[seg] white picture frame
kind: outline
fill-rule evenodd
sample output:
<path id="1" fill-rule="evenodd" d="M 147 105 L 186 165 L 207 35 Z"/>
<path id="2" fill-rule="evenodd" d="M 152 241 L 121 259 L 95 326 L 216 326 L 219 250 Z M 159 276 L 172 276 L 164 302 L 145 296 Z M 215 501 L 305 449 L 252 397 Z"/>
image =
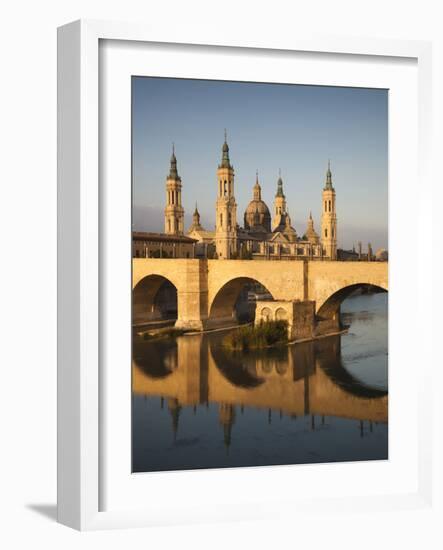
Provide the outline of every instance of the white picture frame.
<path id="1" fill-rule="evenodd" d="M 95 21 L 78 21 L 60 28 L 58 34 L 58 221 L 58 294 L 58 521 L 80 530 L 238 519 L 263 519 L 266 495 L 250 502 L 246 511 L 240 505 L 222 513 L 215 503 L 186 508 L 182 503 L 167 515 L 164 508 L 132 506 L 125 502 L 108 510 L 103 509 L 100 485 L 103 481 L 103 454 L 107 448 L 103 441 L 102 421 L 104 412 L 101 382 L 103 364 L 100 352 L 101 304 L 106 295 L 106 285 L 102 288 L 103 253 L 100 234 L 106 226 L 99 223 L 104 208 L 99 169 L 101 152 L 99 118 L 101 108 L 99 96 L 100 41 L 124 41 L 129 45 L 139 43 L 187 45 L 230 48 L 230 54 L 255 50 L 279 52 L 308 52 L 314 55 L 328 53 L 340 56 L 367 56 L 399 60 L 410 57 L 417 65 L 418 97 L 418 165 L 421 201 L 417 222 L 423 221 L 424 209 L 433 200 L 429 177 L 431 47 L 429 43 L 332 37 L 298 36 L 294 38 L 282 37 L 281 41 L 260 39 L 253 43 L 240 37 L 199 37 L 192 40 L 186 34 L 170 36 L 161 29 L 155 30 L 142 25 Z M 413 487 L 384 494 L 351 495 L 325 498 L 320 495 L 302 501 L 303 513 L 333 506 L 337 511 L 412 508 L 430 507 L 432 499 L 431 402 L 428 392 L 431 365 L 423 367 L 420 377 L 416 423 L 419 427 L 417 483 Z M 225 471 L 216 481 L 217 472 L 185 472 L 179 477 L 175 473 L 162 476 L 175 476 L 175 483 L 185 491 L 191 476 L 200 476 L 200 484 L 225 483 L 228 476 L 237 483 L 256 474 L 238 470 Z M 424 294 L 417 306 L 422 315 L 429 314 L 424 297 L 430 295 L 431 287 L 422 288 L 427 273 L 418 273 L 414 281 Z M 301 503 L 286 492 L 283 487 L 271 497 L 285 503 L 286 511 L 301 507 Z M 165 477 L 145 478 L 152 488 L 151 500 Z M 288 470 L 267 467 L 269 472 L 273 469 L 283 482 Z M 348 465 L 342 465 L 335 468 L 336 475 L 343 475 Z M 277 507 L 271 517 L 285 517 L 285 513 Z"/>

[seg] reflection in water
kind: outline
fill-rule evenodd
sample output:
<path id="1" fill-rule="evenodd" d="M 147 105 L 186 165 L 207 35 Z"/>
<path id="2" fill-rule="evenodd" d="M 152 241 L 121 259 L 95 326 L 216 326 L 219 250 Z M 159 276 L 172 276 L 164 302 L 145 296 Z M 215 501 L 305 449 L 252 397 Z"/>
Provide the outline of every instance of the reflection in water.
<path id="1" fill-rule="evenodd" d="M 387 459 L 388 448 L 387 343 L 387 293 L 354 297 L 345 301 L 342 307 L 343 322 L 351 326 L 349 334 L 326 338 L 313 342 L 246 353 L 227 352 L 221 344 L 226 332 L 186 335 L 173 340 L 150 342 L 134 340 L 133 380 L 133 472 L 145 471 L 378 459 Z"/>

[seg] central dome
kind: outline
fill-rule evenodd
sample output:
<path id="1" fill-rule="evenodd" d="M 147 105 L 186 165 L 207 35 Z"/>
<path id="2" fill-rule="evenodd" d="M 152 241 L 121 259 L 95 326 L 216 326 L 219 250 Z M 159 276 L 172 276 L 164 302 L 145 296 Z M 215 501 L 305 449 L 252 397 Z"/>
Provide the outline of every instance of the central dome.
<path id="1" fill-rule="evenodd" d="M 252 199 L 248 205 L 245 211 L 244 218 L 244 225 L 245 229 L 250 230 L 259 229 L 263 228 L 267 232 L 271 233 L 271 216 L 268 208 L 266 204 L 263 200 L 259 199 Z"/>
<path id="2" fill-rule="evenodd" d="M 255 184 L 253 188 L 253 198 L 246 208 L 244 216 L 244 226 L 246 230 L 265 233 L 271 233 L 271 218 L 269 210 L 265 202 L 261 198 L 261 187 L 258 178 L 258 172 L 257 170 Z"/>

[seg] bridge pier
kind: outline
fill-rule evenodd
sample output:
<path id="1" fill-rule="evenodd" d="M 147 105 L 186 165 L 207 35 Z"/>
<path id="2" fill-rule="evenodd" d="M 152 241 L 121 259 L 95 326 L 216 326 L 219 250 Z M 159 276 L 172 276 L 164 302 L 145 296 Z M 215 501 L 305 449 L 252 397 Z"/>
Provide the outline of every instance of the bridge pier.
<path id="1" fill-rule="evenodd" d="M 339 331 L 343 328 L 340 322 L 340 307 L 331 316 L 330 318 L 321 318 L 317 317 L 316 321 L 315 330 L 315 336 L 320 336 L 335 333 Z"/>
<path id="2" fill-rule="evenodd" d="M 177 320 L 174 327 L 189 330 L 203 330 L 206 328 L 208 315 L 208 276 L 207 261 L 192 261 L 186 263 L 186 268 L 181 272 L 182 282 L 177 293 Z"/>

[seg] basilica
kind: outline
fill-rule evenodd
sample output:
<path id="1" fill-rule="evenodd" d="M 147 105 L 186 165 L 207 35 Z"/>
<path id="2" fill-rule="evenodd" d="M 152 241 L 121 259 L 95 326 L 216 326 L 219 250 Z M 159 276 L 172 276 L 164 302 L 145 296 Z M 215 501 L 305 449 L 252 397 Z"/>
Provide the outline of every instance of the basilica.
<path id="1" fill-rule="evenodd" d="M 282 178 L 279 174 L 272 212 L 262 198 L 262 191 L 257 172 L 255 183 L 252 189 L 252 198 L 243 214 L 243 227 L 238 222 L 234 182 L 235 176 L 229 153 L 229 148 L 225 134 L 220 165 L 217 167 L 215 217 L 215 229 L 206 230 L 201 224 L 197 204 L 193 215 L 192 224 L 185 233 L 184 220 L 184 209 L 182 205 L 182 182 L 177 170 L 177 161 L 174 149 L 171 156 L 169 173 L 166 179 L 166 191 L 165 224 L 164 233 L 133 233 L 134 257 L 178 257 L 222 259 L 293 260 L 291 259 L 330 260 L 337 260 L 337 235 L 336 196 L 329 164 L 326 174 L 326 179 L 322 192 L 322 211 L 320 236 L 316 231 L 311 213 L 307 219 L 307 226 L 303 235 L 299 236 L 292 225 L 284 191 Z"/>

